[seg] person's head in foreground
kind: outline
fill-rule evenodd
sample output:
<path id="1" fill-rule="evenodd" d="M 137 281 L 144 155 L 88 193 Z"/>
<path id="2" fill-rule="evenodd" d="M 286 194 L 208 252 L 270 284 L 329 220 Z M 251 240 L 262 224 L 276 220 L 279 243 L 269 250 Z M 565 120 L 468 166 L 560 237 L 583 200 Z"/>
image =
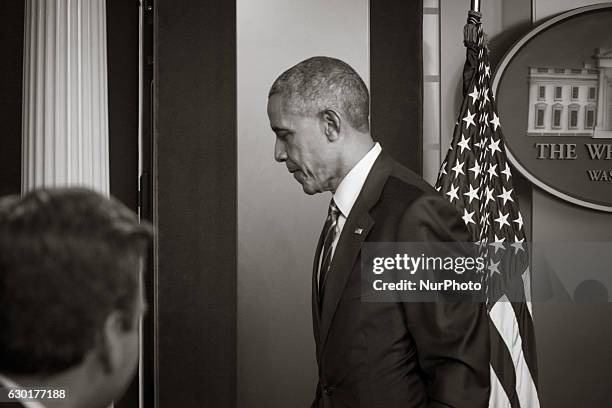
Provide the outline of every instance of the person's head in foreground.
<path id="1" fill-rule="evenodd" d="M 146 306 L 140 282 L 143 261 L 152 233 L 152 228 L 139 222 L 138 216 L 117 201 L 85 189 L 39 189 L 24 195 L 0 198 L 0 381 L 4 385 L 65 390 L 65 399 L 43 399 L 45 407 L 105 407 L 120 397 L 132 378 L 138 362 L 138 324 Z"/>
<path id="2" fill-rule="evenodd" d="M 369 129 L 369 92 L 364 82 L 354 69 L 343 61 L 328 57 L 313 57 L 299 63 L 282 73 L 274 82 L 269 92 L 267 109 L 271 127 L 276 136 L 276 141 L 274 154 L 276 161 L 285 163 L 288 170 L 301 185 L 308 195 L 328 191 L 334 192 L 342 179 L 350 170 L 374 145 Z"/>

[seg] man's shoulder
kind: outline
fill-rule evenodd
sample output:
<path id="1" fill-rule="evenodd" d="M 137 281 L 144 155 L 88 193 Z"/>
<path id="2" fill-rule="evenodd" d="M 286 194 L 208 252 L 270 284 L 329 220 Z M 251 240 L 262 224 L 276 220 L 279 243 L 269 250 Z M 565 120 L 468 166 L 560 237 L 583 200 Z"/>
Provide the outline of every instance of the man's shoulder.
<path id="1" fill-rule="evenodd" d="M 395 162 L 382 188 L 380 198 L 372 214 L 375 220 L 381 222 L 385 225 L 402 225 L 407 235 L 402 239 L 415 240 L 436 240 L 446 242 L 467 240 L 467 230 L 458 212 L 447 199 L 421 177 L 412 171 Z"/>
<path id="2" fill-rule="evenodd" d="M 416 211 L 418 212 L 427 209 L 436 213 L 442 212 L 455 218 L 456 211 L 446 198 L 420 176 L 413 171 L 395 161 L 389 157 L 389 163 L 391 163 L 389 175 L 384 182 L 377 205 L 377 216 L 386 218 L 389 216 L 393 218 L 401 216 L 407 212 Z"/>
<path id="3" fill-rule="evenodd" d="M 381 198 L 393 201 L 401 202 L 406 204 L 424 196 L 442 197 L 437 191 L 420 176 L 413 171 L 394 161 L 391 172 L 382 190 Z"/>
<path id="4" fill-rule="evenodd" d="M 385 219 L 390 222 L 401 219 L 406 213 L 414 210 L 425 209 L 448 212 L 450 205 L 446 199 L 420 176 L 411 170 L 394 160 L 390 154 L 383 150 L 374 165 L 363 188 L 360 197 L 369 204 L 372 210 L 370 214 L 377 220 Z"/>

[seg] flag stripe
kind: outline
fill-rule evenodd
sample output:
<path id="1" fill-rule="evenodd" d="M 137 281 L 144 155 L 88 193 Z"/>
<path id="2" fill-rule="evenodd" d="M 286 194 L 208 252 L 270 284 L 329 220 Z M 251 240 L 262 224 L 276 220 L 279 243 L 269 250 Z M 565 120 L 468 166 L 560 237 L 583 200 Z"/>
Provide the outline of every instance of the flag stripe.
<path id="1" fill-rule="evenodd" d="M 514 312 L 512 303 L 504 297 L 494 305 L 490 313 L 492 321 L 505 344 L 512 360 L 510 367 L 514 367 L 515 373 L 514 373 L 516 392 L 518 396 L 521 407 L 538 408 L 539 406 L 536 387 L 532 378 L 523 353 L 523 340 L 520 335 L 519 326 Z"/>
<path id="2" fill-rule="evenodd" d="M 491 344 L 491 357 L 490 364 L 505 394 L 511 408 L 521 408 L 516 389 L 516 379 L 513 362 L 512 358 L 505 343 L 502 338 L 493 321 L 489 318 L 489 325 Z M 498 408 L 498 401 L 496 400 L 490 404 L 490 408 Z M 491 394 L 501 394 L 499 391 Z M 494 384 L 492 382 L 492 391 Z"/>
<path id="3" fill-rule="evenodd" d="M 532 304 L 530 300 L 531 298 L 531 275 L 530 268 L 528 268 L 522 276 L 524 289 L 525 291 L 525 296 L 527 300 L 526 302 L 530 317 L 533 318 L 533 315 Z"/>
<path id="4" fill-rule="evenodd" d="M 490 381 L 491 389 L 489 399 L 489 407 L 502 408 L 512 408 L 511 403 L 496 373 L 494 368 L 490 365 Z"/>
<path id="5" fill-rule="evenodd" d="M 538 372 L 537 371 L 537 359 L 535 347 L 530 347 L 531 344 L 535 344 L 535 331 L 531 315 L 525 302 L 511 302 L 512 306 L 518 326 L 519 333 L 522 340 L 522 347 L 524 358 L 529 369 L 530 375 L 537 387 Z"/>
<path id="6" fill-rule="evenodd" d="M 513 279 L 507 290 L 511 299 L 511 304 L 517 325 L 517 329 L 522 340 L 522 346 L 524 358 L 527 364 L 531 378 L 537 385 L 537 361 L 536 350 L 533 346 L 535 343 L 535 334 L 532 317 L 528 307 L 525 301 L 529 292 L 525 287 L 528 282 L 522 275 L 520 278 Z M 529 269 L 523 274 L 524 275 L 529 275 Z M 504 301 L 508 302 L 507 297 Z"/>
<path id="7" fill-rule="evenodd" d="M 513 311 L 517 325 L 516 328 L 522 341 L 522 345 L 523 355 L 528 367 L 531 378 L 537 385 L 537 358 L 535 346 L 535 331 L 531 313 L 526 301 L 528 291 L 525 287 L 526 283 L 525 278 L 521 277 L 520 279 L 514 279 L 506 290 L 513 301 L 509 302 L 507 298 L 503 297 L 501 301 L 508 303 L 512 306 Z M 491 318 L 496 318 L 498 315 L 490 314 Z M 529 275 L 529 269 L 524 273 Z M 498 324 L 503 324 L 503 321 Z M 496 303 L 491 306 L 495 306 Z"/>

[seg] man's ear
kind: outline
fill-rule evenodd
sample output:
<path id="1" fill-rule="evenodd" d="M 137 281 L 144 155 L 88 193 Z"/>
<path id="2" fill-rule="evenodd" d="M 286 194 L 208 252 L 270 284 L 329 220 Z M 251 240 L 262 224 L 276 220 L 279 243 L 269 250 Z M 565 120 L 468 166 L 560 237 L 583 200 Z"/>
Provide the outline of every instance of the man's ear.
<path id="1" fill-rule="evenodd" d="M 104 322 L 98 347 L 98 354 L 104 369 L 109 374 L 119 369 L 125 356 L 124 355 L 125 351 L 122 346 L 121 336 L 125 331 L 122 313 L 118 311 L 114 311 L 109 314 Z"/>
<path id="2" fill-rule="evenodd" d="M 324 132 L 330 142 L 336 141 L 339 138 L 341 126 L 341 119 L 337 112 L 331 109 L 327 109 L 322 112 L 322 118 L 324 126 Z"/>

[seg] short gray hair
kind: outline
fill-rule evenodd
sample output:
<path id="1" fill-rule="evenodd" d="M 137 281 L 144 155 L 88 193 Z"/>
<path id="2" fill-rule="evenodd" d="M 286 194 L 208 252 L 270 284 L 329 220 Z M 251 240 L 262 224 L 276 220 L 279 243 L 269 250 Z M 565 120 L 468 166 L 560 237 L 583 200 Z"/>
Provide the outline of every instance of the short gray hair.
<path id="1" fill-rule="evenodd" d="M 369 131 L 369 92 L 363 80 L 351 66 L 340 60 L 328 57 L 317 56 L 305 60 L 283 72 L 275 81 L 270 89 L 268 97 L 278 94 L 286 98 L 288 107 L 294 111 L 303 114 L 317 113 L 325 109 L 337 109 L 344 113 L 349 124 L 354 128 L 360 131 Z"/>

